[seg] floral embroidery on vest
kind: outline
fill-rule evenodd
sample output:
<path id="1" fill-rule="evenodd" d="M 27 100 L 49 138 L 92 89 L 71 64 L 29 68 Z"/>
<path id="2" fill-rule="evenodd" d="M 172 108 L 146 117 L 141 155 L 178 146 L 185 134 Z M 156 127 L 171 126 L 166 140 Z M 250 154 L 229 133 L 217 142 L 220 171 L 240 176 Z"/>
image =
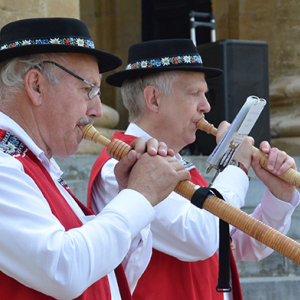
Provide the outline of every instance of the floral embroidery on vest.
<path id="1" fill-rule="evenodd" d="M 5 153 L 14 156 L 21 156 L 19 155 L 25 156 L 27 149 L 23 143 L 21 142 L 14 136 L 8 132 L 5 132 L 4 136 L 3 137 L 0 142 L 0 150 Z"/>

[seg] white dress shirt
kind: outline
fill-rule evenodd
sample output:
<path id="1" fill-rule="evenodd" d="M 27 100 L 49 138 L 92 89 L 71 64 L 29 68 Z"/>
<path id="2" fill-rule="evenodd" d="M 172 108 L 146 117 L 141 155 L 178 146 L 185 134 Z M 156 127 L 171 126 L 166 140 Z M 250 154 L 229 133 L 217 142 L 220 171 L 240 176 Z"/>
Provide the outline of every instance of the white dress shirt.
<path id="1" fill-rule="evenodd" d="M 6 115 L 0 112 L 0 128 L 8 131 L 22 141 L 44 165 L 61 193 L 74 211 L 85 225 L 66 231 L 62 225 L 52 213 L 48 203 L 35 183 L 24 171 L 23 166 L 19 161 L 11 156 L 0 151 L 0 226 L 1 230 L 0 239 L 0 270 L 25 285 L 57 299 L 72 299 L 77 297 L 96 281 L 108 274 L 113 300 L 120 300 L 120 295 L 113 270 L 125 259 L 125 265 L 126 271 L 129 276 L 129 283 L 132 287 L 148 264 L 151 253 L 151 236 L 147 230 L 141 240 L 140 232 L 155 218 L 155 211 L 145 197 L 133 190 L 125 189 L 112 199 L 105 199 L 109 204 L 96 216 L 86 217 L 72 197 L 58 182 L 62 173 L 53 158 L 49 160 L 22 128 Z M 134 268 L 130 268 L 132 253 L 139 262 L 141 272 L 134 263 Z M 135 237 L 139 237 L 136 242 L 130 243 Z"/>
<path id="2" fill-rule="evenodd" d="M 218 250 L 219 244 L 219 223 L 218 218 L 206 211 L 198 208 L 177 193 L 172 192 L 167 199 L 155 206 L 155 219 L 151 224 L 151 229 L 153 236 L 153 247 L 158 250 L 175 257 L 183 261 L 194 261 L 206 259 L 214 254 Z M 252 215 L 254 217 L 260 220 L 285 234 L 286 234 L 290 226 L 292 212 L 299 203 L 299 194 L 296 192 L 294 198 L 290 204 L 277 199 L 267 190 L 264 196 Z M 244 171 L 235 166 L 228 166 L 224 171 L 219 174 L 214 182 L 213 187 L 219 191 L 227 202 L 238 208 L 244 206 L 244 201 L 249 185 L 249 180 Z M 237 260 L 254 261 L 262 259 L 271 254 L 273 250 L 260 243 L 241 231 L 233 228 L 231 234 L 237 247 L 234 253 Z M 101 178 L 97 178 L 94 185 L 93 190 L 94 195 L 98 194 L 97 201 L 93 201 L 93 206 L 96 211 L 101 211 L 108 202 L 115 194 L 117 186 L 113 170 L 116 163 L 116 159 L 110 159 L 103 167 L 101 174 Z M 144 131 L 132 122 L 127 129 L 126 134 L 139 137 L 143 137 L 147 140 L 151 137 Z M 224 293 L 224 299 L 232 299 L 232 293 Z M 183 161 L 178 153 L 176 156 L 179 161 Z"/>

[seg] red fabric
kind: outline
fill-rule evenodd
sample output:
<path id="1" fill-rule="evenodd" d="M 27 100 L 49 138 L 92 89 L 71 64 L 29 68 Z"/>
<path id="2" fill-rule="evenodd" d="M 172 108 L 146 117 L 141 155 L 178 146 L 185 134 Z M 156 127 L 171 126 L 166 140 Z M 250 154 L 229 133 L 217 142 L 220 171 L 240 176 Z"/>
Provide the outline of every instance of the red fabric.
<path id="1" fill-rule="evenodd" d="M 120 292 L 121 298 L 123 300 L 132 300 L 132 296 L 129 288 L 127 279 L 125 274 L 124 269 L 122 264 L 121 264 L 115 269 L 115 273 L 117 280 Z"/>
<path id="2" fill-rule="evenodd" d="M 216 292 L 216 287 L 218 283 L 218 255 L 216 253 L 211 257 L 203 261 L 191 262 L 185 262 L 154 249 L 149 265 L 139 281 L 133 295 L 133 300 L 172 300 L 177 299 L 200 300 L 223 300 L 223 293 Z M 91 208 L 91 192 L 94 181 L 104 165 L 110 157 L 106 152 L 106 147 L 97 159 L 92 169 L 88 190 L 88 207 Z M 231 260 L 234 300 L 243 300 L 235 260 L 231 251 Z M 191 176 L 191 181 L 195 184 L 202 186 L 208 186 L 205 180 L 194 167 L 190 170 Z M 125 134 L 121 132 L 116 132 L 112 139 L 116 138 L 130 144 L 136 137 Z"/>
<path id="3" fill-rule="evenodd" d="M 24 148 L 22 155 L 14 156 L 23 164 L 26 175 L 27 174 L 33 179 L 50 205 L 52 212 L 59 220 L 66 230 L 78 227 L 82 225 L 82 223 L 65 200 L 56 186 L 48 172 L 41 163 L 28 148 Z M 35 290 L 27 287 L 10 277 L 1 272 L 0 273 L 0 299 L 19 300 L 31 300 L 35 299 L 42 300 L 46 300 L 54 299 Z M 107 276 L 105 276 L 91 286 L 80 296 L 76 300 L 89 300 L 94 299 L 109 300 L 111 299 L 109 283 Z M 80 206 L 84 211 L 85 214 L 91 214 L 92 212 L 82 204 L 79 200 L 75 199 Z M 0 129 L 0 139 L 7 133 Z"/>
<path id="4" fill-rule="evenodd" d="M 92 209 L 91 200 L 91 195 L 92 187 L 96 178 L 101 170 L 104 164 L 111 158 L 107 153 L 107 147 L 105 147 L 98 157 L 92 168 L 88 185 L 87 200 L 87 205 L 89 209 Z M 128 144 L 130 144 L 137 137 L 129 135 L 126 135 L 122 132 L 115 132 L 111 140 L 115 139 L 119 139 L 123 141 Z"/>
<path id="5" fill-rule="evenodd" d="M 133 300 L 150 300 L 154 299 L 165 300 L 181 299 L 198 300 L 202 299 L 206 300 L 211 299 L 223 300 L 223 295 L 216 292 L 215 288 L 217 284 L 218 272 L 218 258 L 216 254 L 208 260 L 196 262 L 184 262 L 157 250 L 153 249 L 153 254 L 149 265 L 139 281 L 133 296 Z"/>

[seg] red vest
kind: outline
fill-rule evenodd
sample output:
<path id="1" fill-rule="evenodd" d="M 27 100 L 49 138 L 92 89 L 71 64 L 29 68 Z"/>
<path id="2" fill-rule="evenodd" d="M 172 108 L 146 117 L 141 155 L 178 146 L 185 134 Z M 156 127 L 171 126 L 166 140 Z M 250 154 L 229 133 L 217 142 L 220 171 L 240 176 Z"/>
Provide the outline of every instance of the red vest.
<path id="1" fill-rule="evenodd" d="M 0 147 L 7 153 L 13 156 L 20 161 L 23 165 L 25 173 L 33 179 L 49 204 L 52 212 L 58 219 L 65 228 L 66 231 L 72 228 L 79 227 L 83 225 L 81 221 L 73 211 L 57 188 L 54 182 L 48 172 L 34 154 L 22 143 L 16 138 L 7 132 L 0 129 Z M 49 300 L 54 298 L 41 293 L 33 289 L 27 287 L 0 271 L 0 299 L 7 300 L 31 300 L 35 299 L 42 300 Z M 107 275 L 96 282 L 91 286 L 80 296 L 75 299 L 82 300 L 111 300 L 110 288 Z M 90 215 L 94 213 L 86 207 L 72 195 L 68 187 L 63 183 L 62 183 L 86 215 Z M 120 276 L 125 276 L 122 266 L 121 265 L 116 270 L 117 274 L 123 272 Z M 129 294 L 130 294 L 128 286 L 127 287 Z"/>
<path id="2" fill-rule="evenodd" d="M 199 300 L 223 300 L 223 294 L 216 291 L 218 276 L 218 255 L 216 253 L 211 257 L 203 261 L 191 262 L 185 262 L 157 250 L 153 249 L 151 260 L 146 270 L 139 281 L 133 295 L 133 300 L 172 300 L 176 299 Z M 88 189 L 88 207 L 91 207 L 91 192 L 94 181 L 104 165 L 110 157 L 106 152 L 106 147 L 97 159 L 92 169 Z M 231 252 L 231 269 L 232 275 L 236 275 L 233 280 L 233 285 L 234 300 L 242 300 L 241 290 L 234 258 Z M 191 181 L 195 184 L 202 186 L 208 186 L 205 180 L 194 167 L 190 170 L 191 176 Z M 116 132 L 112 138 L 112 140 L 116 138 L 130 144 L 136 137 L 125 134 L 121 132 Z"/>

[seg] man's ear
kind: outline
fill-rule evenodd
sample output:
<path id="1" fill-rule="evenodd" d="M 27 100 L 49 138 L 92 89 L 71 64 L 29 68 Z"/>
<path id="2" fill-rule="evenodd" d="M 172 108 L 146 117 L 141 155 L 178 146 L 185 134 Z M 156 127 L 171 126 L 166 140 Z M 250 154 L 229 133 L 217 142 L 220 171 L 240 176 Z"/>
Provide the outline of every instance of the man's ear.
<path id="1" fill-rule="evenodd" d="M 43 76 L 39 70 L 33 68 L 28 71 L 27 72 L 24 77 L 24 80 L 25 88 L 27 92 L 28 96 L 31 100 L 34 106 L 40 106 L 42 103 L 41 91 L 41 87 L 43 80 Z"/>
<path id="2" fill-rule="evenodd" d="M 150 110 L 154 112 L 158 112 L 160 104 L 159 91 L 153 86 L 147 86 L 144 90 L 144 96 L 146 103 L 147 108 Z"/>

